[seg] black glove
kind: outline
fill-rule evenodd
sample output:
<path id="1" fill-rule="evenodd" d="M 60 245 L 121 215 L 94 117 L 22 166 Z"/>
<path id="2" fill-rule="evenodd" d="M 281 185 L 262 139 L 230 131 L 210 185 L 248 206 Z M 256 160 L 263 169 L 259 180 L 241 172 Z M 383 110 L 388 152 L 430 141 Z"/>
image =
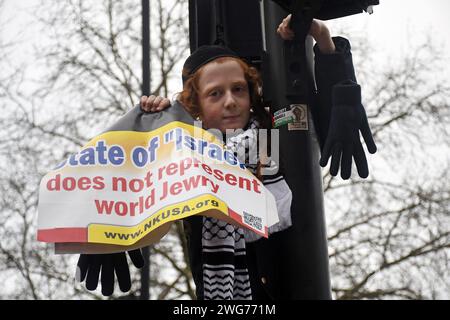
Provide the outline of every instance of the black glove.
<path id="1" fill-rule="evenodd" d="M 350 79 L 334 86 L 332 96 L 332 107 L 329 127 L 327 136 L 320 161 L 322 167 L 326 166 L 331 155 L 331 164 L 330 171 L 331 175 L 336 176 L 339 169 L 339 163 L 341 166 L 341 176 L 344 180 L 350 178 L 351 172 L 352 156 L 354 158 L 358 173 L 361 178 L 366 178 L 369 173 L 366 157 L 360 139 L 359 132 L 360 130 L 366 143 L 368 150 L 372 154 L 376 152 L 377 148 L 374 142 L 365 111 L 364 107 L 361 103 L 361 87 Z"/>
<path id="2" fill-rule="evenodd" d="M 89 290 L 94 290 L 97 288 L 100 272 L 101 270 L 101 278 L 102 294 L 105 296 L 110 296 L 114 291 L 114 272 L 116 274 L 120 289 L 123 293 L 129 291 L 131 287 L 131 281 L 129 269 L 125 252 L 119 252 L 121 253 L 105 254 L 81 254 L 78 261 L 77 266 L 76 279 L 82 283 L 86 278 L 86 288 Z M 127 251 L 135 267 L 140 268 L 144 267 L 144 260 L 140 249 L 129 251 Z"/>

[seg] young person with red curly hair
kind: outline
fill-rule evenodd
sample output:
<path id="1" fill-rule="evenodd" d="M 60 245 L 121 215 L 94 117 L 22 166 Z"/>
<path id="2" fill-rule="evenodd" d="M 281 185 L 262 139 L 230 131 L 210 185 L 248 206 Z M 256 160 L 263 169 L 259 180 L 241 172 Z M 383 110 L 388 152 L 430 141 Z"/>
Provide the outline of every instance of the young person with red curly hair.
<path id="1" fill-rule="evenodd" d="M 254 233 L 213 218 L 198 216 L 194 216 L 184 220 L 185 233 L 188 241 L 189 261 L 196 287 L 197 299 L 279 299 L 290 295 L 282 294 L 290 287 L 289 278 L 281 274 L 277 258 L 279 251 L 287 249 L 276 246 L 276 237 L 291 226 L 291 214 L 290 210 L 292 193 L 283 176 L 282 166 L 271 161 L 262 169 L 261 160 L 258 156 L 243 158 L 239 153 L 243 145 L 249 147 L 257 145 L 258 129 L 271 129 L 271 117 L 264 107 L 260 93 L 261 80 L 257 70 L 249 65 L 228 48 L 216 46 L 204 46 L 195 51 L 187 59 L 182 70 L 183 88 L 177 99 L 192 117 L 202 121 L 203 129 L 214 129 L 223 134 L 229 129 L 237 131 L 230 137 L 226 135 L 223 141 L 226 148 L 238 154 L 238 159 L 244 159 L 246 167 L 255 174 L 275 197 L 280 221 L 269 229 L 269 239 L 260 238 Z M 320 118 L 320 126 L 315 126 L 322 147 L 327 136 L 330 119 L 330 108 L 336 84 L 348 79 L 355 80 L 349 41 L 340 37 L 331 38 L 329 30 L 323 22 L 313 19 L 309 32 L 317 42 L 314 48 L 315 56 L 316 81 L 319 92 L 319 105 L 312 109 L 313 117 Z M 101 264 L 109 269 L 109 278 L 103 281 L 104 271 L 102 266 L 102 294 L 111 295 L 114 288 L 113 264 L 122 291 L 128 291 L 131 285 L 124 253 L 112 255 L 81 255 L 79 260 L 80 282 L 87 277 L 87 289 L 92 290 L 96 289 Z M 142 96 L 141 101 L 141 109 L 146 112 L 160 111 L 170 106 L 170 99 L 153 96 Z M 289 26 L 291 15 L 282 21 L 277 31 L 284 40 L 290 40 L 295 36 Z M 139 250 L 128 252 L 135 266 L 140 267 L 144 263 Z M 351 85 L 345 83 L 339 89 L 346 94 L 360 88 L 354 81 Z M 337 168 L 332 161 L 330 173 L 336 176 Z M 93 266 L 92 276 L 87 274 L 87 266 Z M 107 259 L 115 259 L 120 256 L 120 263 L 112 263 Z M 360 171 L 356 162 L 361 177 L 368 174 L 367 170 Z M 349 178 L 350 170 L 342 178 Z M 91 258 L 92 262 L 82 263 Z"/>
<path id="2" fill-rule="evenodd" d="M 249 65 L 228 48 L 216 46 L 202 46 L 190 55 L 184 64 L 182 76 L 183 80 L 183 90 L 176 98 L 194 118 L 201 120 L 204 129 L 217 129 L 223 133 L 230 129 L 242 129 L 243 133 L 223 142 L 232 151 L 238 140 L 249 139 L 251 143 L 256 143 L 257 129 L 270 129 L 272 125 L 270 115 L 264 107 L 260 93 L 261 89 L 261 79 L 257 70 Z M 185 231 L 188 241 L 190 264 L 196 287 L 197 299 L 266 299 L 275 297 L 264 281 L 264 266 L 259 266 L 260 262 L 265 260 L 261 255 L 271 256 L 270 251 L 276 251 L 270 244 L 270 239 L 260 239 L 250 232 L 213 218 L 195 216 L 184 220 Z M 278 224 L 269 229 L 269 234 L 283 231 L 291 225 L 290 207 L 292 199 L 292 193 L 284 179 L 282 169 L 272 161 L 267 169 L 267 174 L 262 176 L 260 162 L 258 158 L 257 161 L 246 165 L 264 184 L 275 197 L 280 220 Z M 326 27 L 321 21 L 313 20 L 310 32 L 316 40 L 323 53 L 335 52 L 334 44 Z M 142 96 L 141 101 L 141 108 L 149 113 L 162 110 L 170 105 L 170 100 L 161 97 L 151 96 Z M 283 39 L 287 40 L 294 36 L 288 26 L 290 15 L 279 25 L 278 32 Z"/>
<path id="3" fill-rule="evenodd" d="M 271 129 L 271 117 L 263 105 L 260 93 L 261 81 L 257 70 L 250 66 L 229 49 L 221 46 L 202 46 L 190 55 L 183 66 L 183 91 L 179 94 L 178 99 L 187 111 L 195 118 L 201 121 L 204 129 L 214 129 L 225 135 L 223 139 L 226 148 L 236 153 L 237 157 L 246 160 L 245 155 L 238 154 L 240 145 L 255 146 L 258 142 L 258 129 Z M 256 277 L 250 268 L 255 264 L 250 242 L 258 242 L 258 236 L 241 228 L 217 219 L 208 217 L 195 216 L 184 220 L 185 231 L 188 242 L 190 263 L 196 287 L 197 299 L 253 299 L 258 290 Z M 290 208 L 292 194 L 277 165 L 271 162 L 262 174 L 260 158 L 248 157 L 247 168 L 255 174 L 274 195 L 277 201 L 280 222 L 269 229 L 269 234 L 286 229 L 291 225 Z M 231 137 L 226 133 L 230 130 L 234 131 Z"/>

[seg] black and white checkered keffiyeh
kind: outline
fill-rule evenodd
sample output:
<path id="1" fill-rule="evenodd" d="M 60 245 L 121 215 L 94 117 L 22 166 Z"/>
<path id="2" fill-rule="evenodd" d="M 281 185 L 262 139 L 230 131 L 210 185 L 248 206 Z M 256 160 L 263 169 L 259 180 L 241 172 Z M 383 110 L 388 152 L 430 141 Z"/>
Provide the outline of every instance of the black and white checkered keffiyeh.
<path id="1" fill-rule="evenodd" d="M 245 243 L 258 240 L 261 236 L 249 230 L 235 226 L 211 217 L 204 217 L 202 231 L 202 250 L 203 270 L 204 300 L 251 300 L 252 296 L 246 258 Z M 292 193 L 275 162 L 271 161 L 263 172 L 263 184 L 275 197 L 280 221 L 269 228 L 269 234 L 286 229 L 292 224 L 290 209 L 292 198 Z M 258 122 L 252 117 L 246 130 L 242 131 L 227 138 L 225 145 L 227 149 L 234 153 L 241 163 L 245 163 L 246 167 L 256 175 L 258 160 Z"/>

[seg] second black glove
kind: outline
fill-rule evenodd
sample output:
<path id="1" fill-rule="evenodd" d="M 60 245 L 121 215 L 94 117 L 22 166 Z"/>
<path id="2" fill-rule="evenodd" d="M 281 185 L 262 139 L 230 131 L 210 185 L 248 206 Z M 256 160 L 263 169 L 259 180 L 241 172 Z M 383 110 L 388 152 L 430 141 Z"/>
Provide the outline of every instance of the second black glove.
<path id="1" fill-rule="evenodd" d="M 360 130 L 366 143 L 368 150 L 372 154 L 376 152 L 377 148 L 374 142 L 365 111 L 364 107 L 361 103 L 361 87 L 353 81 L 349 80 L 334 86 L 332 97 L 332 107 L 328 132 L 320 161 L 322 167 L 326 166 L 331 156 L 331 164 L 330 171 L 331 175 L 336 176 L 339 169 L 339 164 L 341 167 L 341 178 L 348 179 L 351 174 L 352 157 L 354 158 L 358 173 L 360 177 L 365 178 L 369 175 L 367 160 L 360 140 L 359 132 Z"/>
<path id="2" fill-rule="evenodd" d="M 121 253 L 105 254 L 81 254 L 78 261 L 77 266 L 76 279 L 81 282 L 86 281 L 86 288 L 89 290 L 95 290 L 97 287 L 100 274 L 101 272 L 101 278 L 102 294 L 105 296 L 109 296 L 113 294 L 114 290 L 114 274 L 116 274 L 120 289 L 123 293 L 129 291 L 131 287 L 131 281 L 129 269 L 125 252 L 119 252 Z M 140 268 L 144 267 L 144 260 L 140 249 L 135 249 L 137 250 L 127 251 L 135 267 Z"/>

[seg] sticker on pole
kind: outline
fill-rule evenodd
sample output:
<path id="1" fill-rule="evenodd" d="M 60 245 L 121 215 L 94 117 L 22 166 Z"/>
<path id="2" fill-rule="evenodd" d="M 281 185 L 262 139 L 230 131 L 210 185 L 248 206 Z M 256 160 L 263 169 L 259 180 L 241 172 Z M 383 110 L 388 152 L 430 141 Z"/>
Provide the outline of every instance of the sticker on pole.
<path id="1" fill-rule="evenodd" d="M 274 128 L 278 128 L 284 125 L 288 124 L 288 130 L 308 130 L 308 126 L 307 107 L 305 104 L 293 104 L 285 108 L 279 110 L 275 112 L 273 118 L 273 122 Z"/>
<path id="2" fill-rule="evenodd" d="M 290 110 L 293 116 L 293 121 L 289 123 L 288 124 L 288 129 L 289 131 L 298 130 L 308 130 L 308 118 L 307 105 L 303 104 L 294 104 L 290 106 Z"/>

